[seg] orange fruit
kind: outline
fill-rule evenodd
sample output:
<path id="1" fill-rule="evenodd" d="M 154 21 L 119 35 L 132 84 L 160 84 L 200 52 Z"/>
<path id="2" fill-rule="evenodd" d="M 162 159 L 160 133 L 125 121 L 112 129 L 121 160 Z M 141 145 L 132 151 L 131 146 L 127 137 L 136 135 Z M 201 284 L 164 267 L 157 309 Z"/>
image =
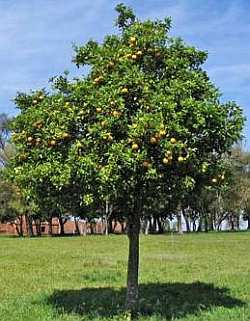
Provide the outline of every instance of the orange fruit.
<path id="1" fill-rule="evenodd" d="M 119 117 L 120 116 L 120 112 L 118 111 L 113 111 L 113 113 L 112 113 L 114 117 Z"/>
<path id="2" fill-rule="evenodd" d="M 149 168 L 151 164 L 150 163 L 150 162 L 146 160 L 144 161 L 143 162 L 143 167 L 148 168 Z"/>
<path id="3" fill-rule="evenodd" d="M 132 146 L 132 150 L 137 151 L 139 149 L 139 145 L 135 143 L 133 143 Z"/>
<path id="4" fill-rule="evenodd" d="M 156 145 L 157 141 L 156 137 L 151 137 L 150 140 L 150 144 L 154 145 L 155 143 Z"/>
<path id="5" fill-rule="evenodd" d="M 55 146 L 56 145 L 56 141 L 55 140 L 51 140 L 50 143 L 51 146 Z"/>
<path id="6" fill-rule="evenodd" d="M 121 91 L 123 94 L 127 94 L 128 92 L 128 88 L 124 87 L 124 89 L 123 87 Z"/>
<path id="7" fill-rule="evenodd" d="M 162 129 L 159 131 L 159 136 L 162 137 L 164 137 L 166 135 L 166 131 Z"/>
<path id="8" fill-rule="evenodd" d="M 64 133 L 62 136 L 63 139 L 67 139 L 70 138 L 70 134 L 68 133 Z"/>
<path id="9" fill-rule="evenodd" d="M 169 159 L 167 158 L 163 158 L 163 162 L 165 165 L 169 164 Z"/>

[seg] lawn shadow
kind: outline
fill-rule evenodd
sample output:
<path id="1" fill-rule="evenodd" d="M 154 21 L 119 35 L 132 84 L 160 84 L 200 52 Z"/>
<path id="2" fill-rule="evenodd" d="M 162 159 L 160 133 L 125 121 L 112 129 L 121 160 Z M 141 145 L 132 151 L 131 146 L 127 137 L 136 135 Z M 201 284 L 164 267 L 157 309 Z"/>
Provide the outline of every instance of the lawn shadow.
<path id="1" fill-rule="evenodd" d="M 175 318 L 179 318 L 189 314 L 197 314 L 204 310 L 208 310 L 214 307 L 221 307 L 230 308 L 243 306 L 244 302 L 229 295 L 229 289 L 216 287 L 212 284 L 208 284 L 199 282 L 193 283 L 168 283 L 164 284 L 160 283 L 144 284 L 140 284 L 140 294 L 139 313 L 143 315 L 149 315 L 156 314 L 167 320 L 171 320 Z M 59 313 L 75 313 L 93 318 L 94 316 L 107 317 L 118 315 L 123 312 L 124 301 L 125 297 L 125 289 L 103 288 L 85 288 L 77 290 L 56 290 L 48 299 L 48 303 L 54 306 Z"/>

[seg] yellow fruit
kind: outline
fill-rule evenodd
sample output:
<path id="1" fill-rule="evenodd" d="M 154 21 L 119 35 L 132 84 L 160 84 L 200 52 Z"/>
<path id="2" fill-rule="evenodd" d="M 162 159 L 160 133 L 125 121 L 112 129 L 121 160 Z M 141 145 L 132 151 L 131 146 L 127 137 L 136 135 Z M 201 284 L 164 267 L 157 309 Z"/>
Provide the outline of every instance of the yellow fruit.
<path id="1" fill-rule="evenodd" d="M 110 143 L 111 142 L 113 141 L 113 138 L 111 134 L 108 134 L 107 139 Z"/>
<path id="2" fill-rule="evenodd" d="M 40 95 L 38 98 L 41 100 L 45 99 L 44 98 L 44 95 Z"/>
<path id="3" fill-rule="evenodd" d="M 134 60 L 138 59 L 137 58 L 137 55 L 134 54 L 130 57 Z"/>
<path id="4" fill-rule="evenodd" d="M 133 143 L 132 146 L 132 150 L 137 151 L 139 149 L 139 145 L 135 143 Z"/>
<path id="5" fill-rule="evenodd" d="M 96 77 L 94 80 L 94 83 L 97 84 L 99 84 L 103 79 L 103 77 L 102 76 L 98 76 L 100 77 Z"/>
<path id="6" fill-rule="evenodd" d="M 33 102 L 33 104 L 37 104 L 38 101 L 34 99 Z"/>
<path id="7" fill-rule="evenodd" d="M 23 154 L 21 155 L 20 156 L 20 160 L 26 160 L 27 158 L 28 157 L 24 154 Z"/>
<path id="8" fill-rule="evenodd" d="M 150 162 L 145 160 L 144 162 L 143 160 L 143 167 L 148 168 L 151 166 Z"/>
<path id="9" fill-rule="evenodd" d="M 225 178 L 224 174 L 221 175 L 221 180 L 224 180 Z"/>
<path id="10" fill-rule="evenodd" d="M 178 162 L 183 162 L 185 160 L 184 157 L 180 156 L 178 158 Z"/>
<path id="11" fill-rule="evenodd" d="M 65 104 L 65 107 L 69 107 L 70 105 L 69 101 L 68 103 L 67 101 Z"/>
<path id="12" fill-rule="evenodd" d="M 131 59 L 132 58 L 132 54 L 128 54 L 127 53 L 126 58 Z"/>
<path id="13" fill-rule="evenodd" d="M 112 113 L 114 117 L 119 117 L 120 116 L 120 112 L 118 111 L 113 111 L 113 113 Z"/>
<path id="14" fill-rule="evenodd" d="M 124 89 L 123 87 L 121 91 L 123 94 L 127 94 L 128 92 L 128 88 L 124 87 Z"/>
<path id="15" fill-rule="evenodd" d="M 216 178 L 212 178 L 212 180 L 210 180 L 214 183 L 217 183 L 217 179 Z"/>
<path id="16" fill-rule="evenodd" d="M 166 154 L 168 156 L 172 155 L 172 152 L 170 151 L 166 151 L 165 155 Z"/>
<path id="17" fill-rule="evenodd" d="M 105 127 L 107 123 L 106 121 L 102 121 L 101 124 L 102 127 Z"/>
<path id="18" fill-rule="evenodd" d="M 56 145 L 56 141 L 55 140 L 52 140 L 48 143 L 52 146 L 55 146 Z"/>
<path id="19" fill-rule="evenodd" d="M 98 112 L 99 114 L 102 110 L 102 108 L 98 107 L 96 109 L 97 114 Z"/>
<path id="20" fill-rule="evenodd" d="M 135 43 L 136 42 L 136 38 L 134 37 L 130 37 L 130 40 L 129 38 L 130 43 Z"/>
<path id="21" fill-rule="evenodd" d="M 63 139 L 67 139 L 70 138 L 70 134 L 68 133 L 64 133 L 62 136 Z"/>
<path id="22" fill-rule="evenodd" d="M 40 144 L 41 142 L 41 138 L 37 138 L 36 140 L 36 144 Z"/>
<path id="23" fill-rule="evenodd" d="M 151 137 L 150 140 L 150 144 L 154 145 L 155 144 L 157 143 L 157 139 L 155 137 Z"/>
<path id="24" fill-rule="evenodd" d="M 166 135 L 166 131 L 162 129 L 159 131 L 159 136 L 162 137 L 164 137 Z"/>
<path id="25" fill-rule="evenodd" d="M 171 138 L 170 141 L 173 145 L 174 144 L 178 141 L 174 138 Z"/>
<path id="26" fill-rule="evenodd" d="M 165 165 L 169 164 L 169 159 L 167 158 L 163 158 L 163 162 Z"/>
<path id="27" fill-rule="evenodd" d="M 33 140 L 33 139 L 30 135 L 27 139 L 28 142 L 32 142 Z"/>

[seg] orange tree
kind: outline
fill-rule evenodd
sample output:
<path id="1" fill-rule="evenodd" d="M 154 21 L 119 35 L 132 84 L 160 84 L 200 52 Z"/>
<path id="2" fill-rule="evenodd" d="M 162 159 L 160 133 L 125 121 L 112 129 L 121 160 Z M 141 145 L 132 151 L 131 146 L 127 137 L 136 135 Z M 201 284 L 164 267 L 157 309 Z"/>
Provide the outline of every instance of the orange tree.
<path id="1" fill-rule="evenodd" d="M 87 66 L 88 74 L 70 82 L 66 76 L 54 78 L 53 93 L 35 92 L 29 95 L 19 94 L 16 100 L 21 112 L 13 124 L 14 137 L 17 147 L 17 155 L 12 164 L 13 172 L 22 184 L 28 184 L 32 195 L 42 183 L 48 199 L 51 194 L 61 196 L 53 204 L 62 208 L 74 203 L 78 208 L 96 202 L 113 204 L 122 208 L 121 212 L 126 214 L 129 248 L 126 307 L 131 312 L 136 311 L 138 298 L 138 276 L 140 220 L 148 203 L 147 198 L 165 195 L 168 200 L 181 199 L 180 195 L 195 188 L 197 184 L 214 183 L 214 178 L 209 174 L 214 166 L 218 166 L 222 157 L 240 137 L 244 121 L 241 109 L 233 102 L 222 104 L 219 100 L 220 95 L 216 87 L 212 84 L 202 66 L 207 57 L 206 53 L 185 44 L 182 40 L 169 37 L 170 21 L 169 17 L 162 21 L 139 21 L 130 9 L 121 4 L 116 7 L 118 14 L 117 24 L 120 30 L 119 34 L 106 36 L 102 43 L 91 41 L 82 46 L 76 47 L 74 61 L 77 66 Z"/>

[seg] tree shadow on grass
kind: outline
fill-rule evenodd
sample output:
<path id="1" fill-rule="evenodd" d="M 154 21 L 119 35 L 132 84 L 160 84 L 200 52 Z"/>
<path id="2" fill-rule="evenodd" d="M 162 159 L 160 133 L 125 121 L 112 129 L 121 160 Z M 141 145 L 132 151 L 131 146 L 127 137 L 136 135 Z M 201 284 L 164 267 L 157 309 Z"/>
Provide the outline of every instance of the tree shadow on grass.
<path id="1" fill-rule="evenodd" d="M 139 314 L 144 315 L 151 315 L 156 314 L 167 320 L 171 320 L 175 318 L 179 318 L 189 314 L 197 314 L 204 310 L 208 310 L 214 307 L 221 307 L 230 308 L 243 306 L 244 302 L 229 295 L 229 289 L 216 287 L 212 284 L 208 284 L 199 282 L 190 283 L 142 284 L 140 286 L 140 291 Z M 85 288 L 78 290 L 56 290 L 53 295 L 48 298 L 48 303 L 53 305 L 59 313 L 74 313 L 88 317 L 89 320 L 94 317 L 98 316 L 103 317 L 110 317 L 121 314 L 123 311 L 125 296 L 125 289 L 101 288 Z"/>

